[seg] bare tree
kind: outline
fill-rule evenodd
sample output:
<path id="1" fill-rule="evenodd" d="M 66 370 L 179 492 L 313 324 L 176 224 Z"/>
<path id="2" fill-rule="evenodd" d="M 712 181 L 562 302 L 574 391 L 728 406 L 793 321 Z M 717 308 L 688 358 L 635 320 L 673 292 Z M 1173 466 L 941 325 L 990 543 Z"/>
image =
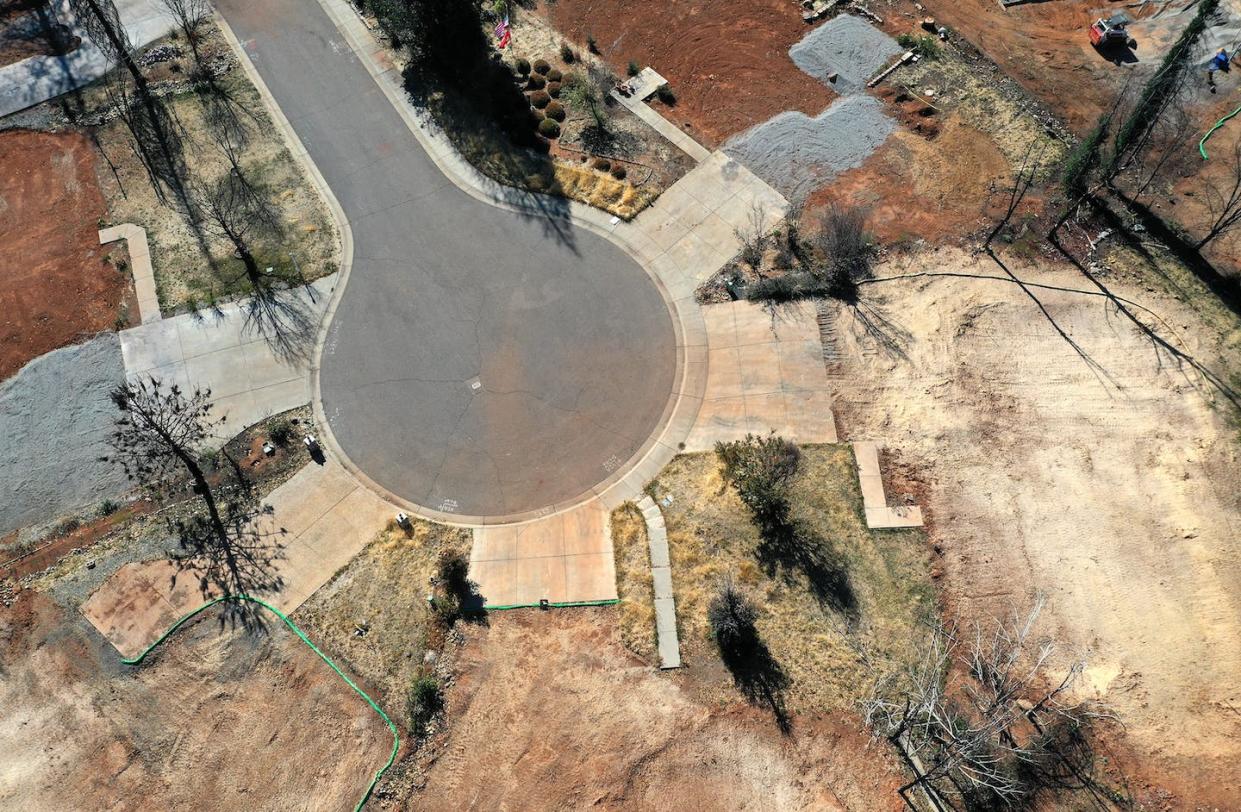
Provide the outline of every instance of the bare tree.
<path id="1" fill-rule="evenodd" d="M 232 483 L 212 482 L 200 458 L 204 445 L 226 419 L 211 417 L 210 390 L 196 390 L 187 396 L 176 384 L 166 388 L 158 378 L 150 377 L 118 385 L 109 395 L 122 414 L 109 441 L 113 454 L 103 459 L 120 464 L 130 479 L 165 497 L 175 492 L 187 476 L 205 512 L 169 520 L 183 550 L 172 557 L 181 569 L 195 572 L 205 596 L 215 588 L 226 594 L 249 594 L 276 589 L 282 582 L 271 566 L 279 551 L 257 528 L 254 520 L 269 509 L 259 507 L 239 465 L 232 465 Z M 258 617 L 248 605 L 230 604 L 230 614 L 248 624 Z"/>
<path id="2" fill-rule="evenodd" d="M 993 241 L 1009 223 L 1021 205 L 1042 169 L 1042 158 L 1044 146 L 1039 138 L 1034 138 L 1027 146 L 1017 173 L 1004 192 L 1005 210 L 985 239 L 983 249 L 990 253 Z"/>
<path id="3" fill-rule="evenodd" d="M 177 133 L 163 104 L 153 93 L 137 62 L 134 52 L 113 0 L 70 0 L 72 10 L 90 38 L 111 62 L 122 66 L 129 78 L 129 82 L 118 76 L 109 82 L 109 98 L 118 108 L 137 144 L 139 152 L 151 175 L 171 188 L 182 205 L 186 202 L 181 180 L 183 165 Z M 157 182 L 155 186 L 157 194 L 164 195 Z"/>
<path id="4" fill-rule="evenodd" d="M 1241 220 L 1241 141 L 1234 145 L 1226 176 L 1221 182 L 1209 178 L 1204 185 L 1204 196 L 1209 214 L 1209 225 L 1206 232 L 1194 245 L 1199 251 L 1209 243 L 1233 230 Z"/>
<path id="5" fill-rule="evenodd" d="M 855 297 L 857 283 L 869 275 L 872 252 L 871 238 L 866 229 L 867 213 L 864 209 L 833 204 L 824 209 L 819 219 L 818 228 L 812 240 L 817 255 L 807 269 L 818 291 L 839 298 L 851 300 Z"/>
<path id="6" fill-rule="evenodd" d="M 923 659 L 903 673 L 879 680 L 870 698 L 862 703 L 867 725 L 875 735 L 891 740 L 910 763 L 917 777 L 900 789 L 903 795 L 915 787 L 922 788 L 933 805 L 941 809 L 945 793 L 955 793 L 971 805 L 1008 806 L 1029 797 L 1042 787 L 1037 780 L 1048 763 L 1063 763 L 1070 755 L 1056 748 L 1059 739 L 1048 731 L 1063 724 L 1076 733 L 1095 719 L 1109 714 L 1094 703 L 1068 701 L 1068 694 L 1085 666 L 1081 661 L 1073 661 L 1058 680 L 1049 680 L 1047 672 L 1056 650 L 1055 643 L 1032 636 L 1044 602 L 1040 599 L 1026 616 L 1017 615 L 986 630 L 979 624 L 970 635 L 961 635 L 955 626 L 934 625 Z"/>
<path id="7" fill-rule="evenodd" d="M 213 182 L 194 180 L 190 186 L 195 213 L 200 216 L 205 229 L 215 236 L 229 243 L 243 264 L 246 275 L 256 293 L 262 291 L 266 285 L 253 252 L 255 240 L 270 230 L 275 218 L 265 197 L 245 177 L 238 168 L 234 167 Z"/>
<path id="8" fill-rule="evenodd" d="M 201 60 L 198 48 L 201 39 L 202 25 L 211 12 L 210 0 L 159 0 L 160 4 L 173 19 L 191 47 L 196 65 Z"/>

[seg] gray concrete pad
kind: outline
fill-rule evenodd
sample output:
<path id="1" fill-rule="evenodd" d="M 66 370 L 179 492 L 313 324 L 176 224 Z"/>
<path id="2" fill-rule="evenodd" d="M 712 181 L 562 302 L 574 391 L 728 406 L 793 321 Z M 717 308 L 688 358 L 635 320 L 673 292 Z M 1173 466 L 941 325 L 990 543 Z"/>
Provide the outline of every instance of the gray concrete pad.
<path id="1" fill-rule="evenodd" d="M 104 334 L 83 344 L 59 349 L 29 362 L 17 375 L 0 384 L 0 525 L 0 534 L 82 510 L 92 510 L 103 500 L 124 495 L 131 487 L 120 467 L 98 459 L 110 451 L 106 444 L 118 415 L 108 393 L 125 379 L 119 341 L 115 334 Z"/>

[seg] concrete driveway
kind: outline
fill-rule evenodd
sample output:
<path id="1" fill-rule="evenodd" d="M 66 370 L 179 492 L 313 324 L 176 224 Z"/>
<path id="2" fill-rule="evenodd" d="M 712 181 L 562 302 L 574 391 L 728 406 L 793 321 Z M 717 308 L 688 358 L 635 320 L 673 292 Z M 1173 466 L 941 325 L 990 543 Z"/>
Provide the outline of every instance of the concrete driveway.
<path id="1" fill-rule="evenodd" d="M 339 201 L 353 230 L 353 267 L 328 332 L 320 363 L 320 397 L 334 438 L 352 464 L 384 490 L 423 508 L 487 521 L 535 514 L 579 498 L 632 458 L 657 428 L 670 405 L 678 360 L 671 310 L 642 268 L 614 245 L 555 216 L 524 216 L 489 206 L 459 191 L 436 167 L 317 2 L 223 0 L 217 4 Z"/>

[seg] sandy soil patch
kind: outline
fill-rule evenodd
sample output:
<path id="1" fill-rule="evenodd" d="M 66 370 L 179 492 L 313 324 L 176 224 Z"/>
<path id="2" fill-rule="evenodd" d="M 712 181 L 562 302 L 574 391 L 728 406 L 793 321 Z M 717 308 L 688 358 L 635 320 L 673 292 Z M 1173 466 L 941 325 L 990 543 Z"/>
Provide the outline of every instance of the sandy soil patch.
<path id="1" fill-rule="evenodd" d="M 96 154 L 85 135 L 13 131 L 0 134 L 0 240 L 4 240 L 0 263 L 0 381 L 11 376 L 30 359 L 104 330 L 111 330 L 126 319 L 125 299 L 132 296 L 132 280 L 119 261 L 108 261 L 112 248 L 98 245 L 98 223 L 106 208 L 95 174 Z M 119 259 L 125 256 L 122 248 L 114 253 Z"/>
<path id="2" fill-rule="evenodd" d="M 808 32 L 797 5 L 786 0 L 700 0 L 694 3 L 687 0 L 561 0 L 541 4 L 541 10 L 576 47 L 584 47 L 588 36 L 594 36 L 602 55 L 619 76 L 624 76 L 629 60 L 652 67 L 668 80 L 679 101 L 674 107 L 660 107 L 660 112 L 711 149 L 729 137 L 784 111 L 798 111 L 813 116 L 825 109 L 835 95 L 828 88 L 795 66 L 787 51 Z"/>
<path id="3" fill-rule="evenodd" d="M 6 677 L 0 684 L 0 731 L 7 745 L 0 771 L 0 806 L 28 809 L 199 809 L 207 798 L 216 809 L 298 809 L 311 804 L 328 808 L 351 808 L 388 755 L 392 737 L 376 714 L 321 661 L 282 626 L 258 637 L 221 629 L 209 618 L 185 628 L 145 665 L 135 668 L 120 665 L 113 649 L 41 595 L 27 589 L 12 606 L 0 609 L 0 661 Z"/>
<path id="4" fill-rule="evenodd" d="M 1038 592 L 1047 593 L 1049 631 L 1089 657 L 1087 680 L 1119 712 L 1148 777 L 1200 805 L 1235 806 L 1241 691 L 1240 597 L 1241 509 L 1236 411 L 1192 369 L 1161 351 L 1103 299 L 1033 288 L 1046 314 L 1017 286 L 1002 282 L 925 278 L 863 287 L 862 306 L 870 331 L 855 318 L 840 317 L 838 343 L 844 365 L 837 411 L 846 437 L 880 440 L 924 473 L 933 541 L 942 552 L 949 605 L 967 616 L 999 615 Z M 1161 320 L 1143 315 L 1169 340 L 1228 378 L 1235 375 L 1241 332 L 1227 313 L 1206 319 L 1185 304 L 1118 269 L 1103 277 L 1112 290 L 1155 311 Z M 914 256 L 880 267 L 879 275 L 932 271 L 1003 275 L 996 265 L 951 250 Z M 1054 265 L 1012 267 L 1029 281 L 1080 288 L 1091 287 L 1081 275 Z"/>
<path id="5" fill-rule="evenodd" d="M 450 731 L 445 748 L 429 767 L 425 789 L 408 802 L 418 809 L 654 809 L 687 808 L 702 810 L 815 809 L 899 809 L 899 773 L 886 747 L 869 748 L 856 723 L 818 716 L 797 718 L 792 735 L 782 736 L 763 712 L 745 706 L 704 701 L 683 675 L 661 674 L 622 648 L 615 608 L 543 612 L 528 610 L 491 614 L 489 626 L 469 626 L 449 702 Z"/>

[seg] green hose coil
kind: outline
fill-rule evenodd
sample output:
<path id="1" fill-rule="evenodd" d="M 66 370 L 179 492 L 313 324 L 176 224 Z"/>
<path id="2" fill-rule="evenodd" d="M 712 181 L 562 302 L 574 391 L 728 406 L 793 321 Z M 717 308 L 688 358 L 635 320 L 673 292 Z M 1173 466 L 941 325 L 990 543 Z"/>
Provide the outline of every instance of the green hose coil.
<path id="1" fill-rule="evenodd" d="M 372 698 L 363 691 L 282 612 L 265 601 L 245 595 L 231 595 L 210 600 L 177 621 L 154 642 L 132 659 L 121 658 L 124 665 L 138 665 L 158 646 L 177 630 L 201 612 L 221 602 L 249 602 L 263 607 L 276 615 L 316 654 L 342 678 L 347 685 L 367 702 L 370 706 L 384 721 L 393 735 L 393 746 L 387 762 L 377 771 L 360 799 L 354 808 L 354 812 L 359 812 L 370 798 L 378 782 L 395 761 L 400 742 L 396 726 Z"/>

